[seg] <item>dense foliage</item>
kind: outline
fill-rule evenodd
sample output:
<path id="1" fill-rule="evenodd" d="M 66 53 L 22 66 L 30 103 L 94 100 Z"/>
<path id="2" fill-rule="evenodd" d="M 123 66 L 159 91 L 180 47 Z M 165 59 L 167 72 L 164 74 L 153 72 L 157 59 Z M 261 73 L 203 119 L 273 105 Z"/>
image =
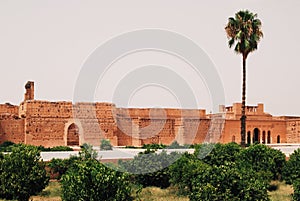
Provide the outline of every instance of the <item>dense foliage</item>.
<path id="1" fill-rule="evenodd" d="M 296 179 L 293 183 L 293 190 L 294 188 L 293 199 L 295 201 L 299 201 L 300 199 L 300 180 L 298 179 Z"/>
<path id="2" fill-rule="evenodd" d="M 156 150 L 159 149 L 163 149 L 167 147 L 166 145 L 162 144 L 145 144 L 141 147 L 144 149 L 152 149 Z"/>
<path id="3" fill-rule="evenodd" d="M 224 165 L 216 166 L 218 165 L 206 166 L 202 166 L 205 167 L 200 170 L 196 178 L 192 179 L 192 188 L 190 196 L 190 201 L 207 200 L 213 201 L 224 200 L 247 201 L 260 201 L 269 200 L 267 192 L 267 184 L 252 170 L 240 168 L 237 164 L 233 163 L 225 163 Z"/>
<path id="4" fill-rule="evenodd" d="M 52 151 L 50 152 L 55 151 L 73 151 L 73 149 L 67 146 L 62 146 L 48 147 L 47 148 L 43 146 L 39 146 L 37 147 L 39 151 Z M 6 141 L 1 144 L 0 145 L 0 152 L 11 152 L 13 148 L 14 147 L 18 146 L 21 144 L 16 144 L 10 141 Z"/>
<path id="5" fill-rule="evenodd" d="M 78 156 L 67 159 L 54 159 L 47 164 L 53 174 L 57 174 L 57 179 L 61 179 L 63 200 L 132 200 L 131 189 L 132 184 L 141 187 L 156 186 L 164 189 L 171 185 L 180 194 L 189 196 L 190 200 L 244 200 L 248 201 L 269 200 L 267 191 L 271 180 L 280 180 L 282 173 L 288 184 L 292 182 L 295 190 L 293 196 L 295 200 L 299 200 L 300 192 L 300 172 L 300 148 L 291 155 L 290 160 L 286 163 L 284 153 L 261 144 L 256 144 L 244 149 L 234 142 L 228 144 L 207 144 L 195 145 L 195 154 L 173 152 L 169 155 L 165 150 L 149 149 L 137 155 L 133 160 L 125 161 L 119 161 L 118 167 L 109 168 L 109 165 L 103 165 L 97 160 L 98 156 L 92 145 L 83 144 Z M 39 160 L 39 147 L 28 146 L 17 144 L 5 143 L 15 151 L 6 155 L 0 154 L 1 173 L 0 186 L 0 194 L 3 198 L 25 200 L 31 195 L 35 194 L 43 189 L 49 180 L 44 173 L 44 165 Z M 37 183 L 32 182 L 31 187 L 26 187 L 27 183 L 7 185 L 7 182 L 17 181 L 25 174 L 32 179 L 44 174 L 45 180 L 40 179 Z M 30 161 L 34 156 L 39 168 L 35 167 L 31 162 L 27 162 L 26 157 Z M 14 156 L 14 162 L 8 162 L 10 156 Z M 8 173 L 7 168 L 11 169 L 18 173 Z M 15 158 L 25 158 L 26 162 L 21 160 Z M 174 143 L 174 148 L 181 145 Z M 27 150 L 25 157 L 23 148 Z M 13 168 L 11 164 L 19 164 Z M 34 176 L 28 170 L 34 171 Z M 25 169 L 26 173 L 18 170 Z M 157 149 L 157 145 L 151 147 Z M 19 168 L 24 166 L 27 168 Z"/>
<path id="6" fill-rule="evenodd" d="M 252 169 L 257 172 L 261 173 L 262 175 L 266 176 L 266 179 L 270 180 L 274 180 L 281 179 L 282 171 L 285 164 L 286 163 L 285 156 L 281 151 L 274 149 L 262 144 L 255 144 L 257 145 L 252 145 L 246 149 L 243 149 L 239 157 L 241 162 L 247 167 Z"/>
<path id="7" fill-rule="evenodd" d="M 102 139 L 100 145 L 100 150 L 112 150 L 112 146 L 109 140 L 106 139 Z"/>
<path id="8" fill-rule="evenodd" d="M 293 182 L 294 181 L 300 179 L 300 149 L 296 149 L 290 156 L 289 159 L 286 164 L 283 171 L 283 178 L 286 182 L 288 184 L 292 184 Z"/>
<path id="9" fill-rule="evenodd" d="M 270 180 L 280 178 L 285 161 L 285 156 L 282 152 L 270 148 L 264 145 L 253 145 L 243 150 L 239 145 L 232 143 L 228 144 L 204 144 L 195 146 L 196 150 L 193 155 L 186 153 L 172 165 L 170 167 L 170 180 L 172 185 L 178 188 L 180 193 L 189 195 L 191 200 L 258 200 L 268 200 L 267 190 Z"/>
<path id="10" fill-rule="evenodd" d="M 80 200 L 105 200 L 126 201 L 131 200 L 131 190 L 128 179 L 126 174 L 119 172 L 113 170 L 100 163 L 99 161 L 91 159 L 92 160 L 88 160 L 78 161 L 62 176 L 61 185 L 62 183 L 62 199 L 67 201 Z"/>
<path id="11" fill-rule="evenodd" d="M 97 160 L 97 153 L 93 150 L 91 145 L 87 144 L 84 144 L 82 149 L 79 154 L 79 158 L 73 161 L 73 164 L 68 168 L 66 172 L 62 177 L 61 181 L 62 187 L 62 199 L 67 201 L 80 200 L 100 200 L 123 201 L 132 200 L 131 196 L 131 189 L 129 180 L 127 174 L 122 173 L 111 169 L 107 167 L 101 163 Z"/>
<path id="12" fill-rule="evenodd" d="M 0 152 L 11 152 L 13 145 L 14 145 L 16 144 L 10 141 L 6 141 L 1 144 L 0 145 Z"/>
<path id="13" fill-rule="evenodd" d="M 241 149 L 240 145 L 239 145 L 235 143 L 222 144 L 218 143 L 219 144 L 215 144 L 213 148 L 209 154 L 205 157 L 203 159 L 204 162 L 211 165 L 222 165 L 226 163 L 227 162 L 236 162 L 239 158 L 239 154 L 240 156 Z"/>
<path id="14" fill-rule="evenodd" d="M 178 187 L 179 193 L 185 195 L 189 194 L 192 190 L 193 186 L 192 182 L 194 178 L 195 178 L 205 170 L 209 165 L 205 164 L 203 161 L 199 160 L 196 156 L 192 154 L 184 153 L 178 160 L 169 167 L 170 175 L 170 181 L 172 185 Z"/>
<path id="15" fill-rule="evenodd" d="M 168 155 L 164 150 L 159 154 L 153 152 L 148 149 L 145 152 L 141 153 L 132 160 L 123 162 L 124 161 L 119 161 L 120 170 L 126 172 L 131 173 L 131 176 L 135 182 L 135 183 L 140 184 L 144 187 L 151 186 L 155 186 L 163 188 L 167 188 L 170 184 L 169 179 L 170 179 L 169 172 L 169 167 L 176 159 L 180 157 L 180 155 L 174 152 Z"/>
<path id="16" fill-rule="evenodd" d="M 73 151 L 73 149 L 67 146 L 59 146 L 51 147 L 51 148 L 49 147 L 45 148 L 47 147 L 40 146 L 37 148 L 41 151 L 45 151 L 43 152 L 49 151 L 47 152 L 51 151 L 49 152 L 60 151 Z"/>
<path id="17" fill-rule="evenodd" d="M 35 195 L 43 190 L 47 186 L 49 179 L 46 173 L 45 167 L 44 163 L 40 161 L 40 153 L 37 147 L 25 145 L 19 145 L 12 148 L 12 152 L 1 157 L 0 162 L 0 197 L 7 199 L 14 199 L 23 201 L 28 200 L 31 195 Z"/>
<path id="18" fill-rule="evenodd" d="M 57 159 L 55 158 L 50 161 L 47 165 L 48 169 L 49 168 L 51 175 L 55 175 L 55 177 L 54 178 L 59 180 L 63 174 L 65 174 L 68 169 L 80 158 L 76 156 L 71 156 L 70 158 L 66 159 Z"/>

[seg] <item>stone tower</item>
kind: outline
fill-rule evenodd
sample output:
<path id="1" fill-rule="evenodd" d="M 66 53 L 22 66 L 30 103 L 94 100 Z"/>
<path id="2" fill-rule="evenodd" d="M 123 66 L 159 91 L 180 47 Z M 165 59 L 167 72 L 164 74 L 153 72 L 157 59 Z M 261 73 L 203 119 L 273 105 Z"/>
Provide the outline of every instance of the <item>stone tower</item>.
<path id="1" fill-rule="evenodd" d="M 34 100 L 34 82 L 32 81 L 28 81 L 25 86 L 26 92 L 24 96 L 24 101 L 30 100 Z"/>

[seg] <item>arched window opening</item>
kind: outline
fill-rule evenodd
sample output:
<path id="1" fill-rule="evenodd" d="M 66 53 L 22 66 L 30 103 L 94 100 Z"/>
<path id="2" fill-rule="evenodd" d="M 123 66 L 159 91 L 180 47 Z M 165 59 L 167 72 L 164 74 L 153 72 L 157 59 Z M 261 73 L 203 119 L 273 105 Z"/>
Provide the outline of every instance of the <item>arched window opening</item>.
<path id="1" fill-rule="evenodd" d="M 280 143 L 280 135 L 278 135 L 277 138 L 277 143 Z"/>
<path id="2" fill-rule="evenodd" d="M 260 143 L 260 132 L 258 128 L 255 128 L 254 130 L 253 143 Z"/>
<path id="3" fill-rule="evenodd" d="M 268 131 L 267 138 L 267 143 L 270 144 L 271 142 L 271 133 L 272 132 Z"/>
<path id="4" fill-rule="evenodd" d="M 247 144 L 251 144 L 251 132 L 249 130 L 247 133 Z"/>
<path id="5" fill-rule="evenodd" d="M 266 144 L 266 132 L 264 130 L 262 133 L 262 143 L 265 144 Z"/>
<path id="6" fill-rule="evenodd" d="M 232 142 L 235 142 L 236 138 L 234 134 L 232 137 Z"/>

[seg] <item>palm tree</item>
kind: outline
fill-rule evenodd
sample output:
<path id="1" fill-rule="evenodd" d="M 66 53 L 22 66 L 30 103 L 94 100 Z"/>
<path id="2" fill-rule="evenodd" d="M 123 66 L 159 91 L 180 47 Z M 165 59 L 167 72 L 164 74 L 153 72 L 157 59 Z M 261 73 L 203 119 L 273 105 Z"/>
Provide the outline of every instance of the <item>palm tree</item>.
<path id="1" fill-rule="evenodd" d="M 236 13 L 234 18 L 230 17 L 227 24 L 225 28 L 228 39 L 228 44 L 230 48 L 235 45 L 234 51 L 238 54 L 242 55 L 243 74 L 242 87 L 242 104 L 241 127 L 241 144 L 244 148 L 245 144 L 246 134 L 246 116 L 245 112 L 246 102 L 246 61 L 249 54 L 254 51 L 258 48 L 258 43 L 263 36 L 261 28 L 262 24 L 260 20 L 257 18 L 257 14 L 254 14 L 247 10 L 243 11 L 240 11 Z"/>

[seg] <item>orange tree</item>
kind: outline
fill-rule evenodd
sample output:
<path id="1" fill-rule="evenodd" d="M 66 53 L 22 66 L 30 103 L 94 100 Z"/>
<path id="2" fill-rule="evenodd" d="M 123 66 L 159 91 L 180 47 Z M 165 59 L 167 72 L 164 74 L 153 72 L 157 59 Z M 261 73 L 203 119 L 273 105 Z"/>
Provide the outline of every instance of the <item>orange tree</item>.
<path id="1" fill-rule="evenodd" d="M 35 195 L 43 190 L 48 184 L 49 178 L 46 174 L 45 166 L 43 162 L 40 161 L 40 152 L 37 147 L 26 145 L 21 144 L 16 146 L 12 147 L 12 152 L 0 157 L 0 197 L 7 199 L 15 199 L 21 201 L 25 201 L 29 199 L 31 195 Z"/>

